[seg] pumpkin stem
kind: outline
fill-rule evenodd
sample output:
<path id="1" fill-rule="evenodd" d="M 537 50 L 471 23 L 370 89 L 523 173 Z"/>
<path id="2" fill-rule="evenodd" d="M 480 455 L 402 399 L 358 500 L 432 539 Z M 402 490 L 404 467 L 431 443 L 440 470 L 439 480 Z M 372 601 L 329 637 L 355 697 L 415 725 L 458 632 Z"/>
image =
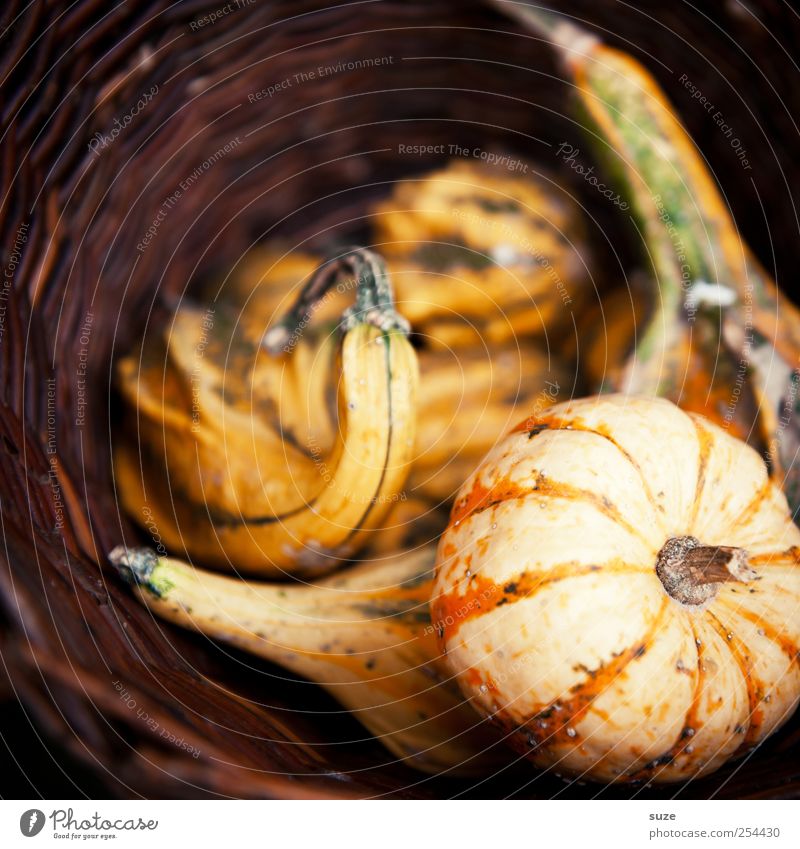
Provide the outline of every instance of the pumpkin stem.
<path id="1" fill-rule="evenodd" d="M 358 324 L 372 324 L 385 331 L 399 330 L 406 334 L 410 332 L 409 324 L 395 309 L 391 282 L 382 258 L 376 253 L 365 248 L 353 247 L 342 252 L 321 265 L 303 288 L 294 304 L 283 318 L 270 328 L 264 336 L 263 345 L 270 353 L 278 354 L 300 335 L 311 319 L 320 302 L 339 281 L 336 290 L 341 293 L 355 287 L 355 304 L 344 312 L 340 327 L 345 334 Z"/>
<path id="2" fill-rule="evenodd" d="M 694 605 L 701 604 L 716 596 L 717 584 L 733 581 L 745 582 L 755 578 L 755 573 L 749 565 L 747 552 L 740 548 L 724 546 L 703 546 L 694 536 L 671 537 L 658 553 L 656 564 L 656 572 L 669 595 L 683 604 Z"/>

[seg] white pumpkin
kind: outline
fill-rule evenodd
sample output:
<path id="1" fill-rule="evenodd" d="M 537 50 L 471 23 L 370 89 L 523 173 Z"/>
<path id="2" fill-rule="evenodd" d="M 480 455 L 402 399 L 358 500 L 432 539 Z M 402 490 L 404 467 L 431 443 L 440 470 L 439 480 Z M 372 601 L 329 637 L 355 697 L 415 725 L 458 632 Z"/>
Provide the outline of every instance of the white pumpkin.
<path id="1" fill-rule="evenodd" d="M 439 550 L 431 614 L 448 664 L 476 709 L 502 723 L 514 744 L 540 767 L 602 781 L 677 781 L 704 774 L 756 746 L 791 716 L 800 696 L 800 531 L 792 521 L 785 498 L 755 451 L 698 415 L 688 414 L 666 400 L 621 396 L 601 396 L 558 405 L 525 422 L 500 442 L 462 487 Z"/>

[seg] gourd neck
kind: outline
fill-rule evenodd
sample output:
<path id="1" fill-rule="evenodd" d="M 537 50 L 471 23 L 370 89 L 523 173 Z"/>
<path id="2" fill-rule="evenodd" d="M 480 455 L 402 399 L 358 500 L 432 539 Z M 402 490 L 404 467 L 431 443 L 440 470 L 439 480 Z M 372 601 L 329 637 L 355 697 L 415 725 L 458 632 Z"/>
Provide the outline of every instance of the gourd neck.
<path id="1" fill-rule="evenodd" d="M 755 579 L 755 572 L 749 567 L 747 551 L 740 548 L 724 546 L 704 546 L 693 536 L 683 536 L 669 538 L 658 554 L 656 561 L 656 572 L 668 594 L 678 602 L 688 605 L 700 605 L 714 598 L 718 590 L 718 585 L 727 582 L 746 582 Z"/>

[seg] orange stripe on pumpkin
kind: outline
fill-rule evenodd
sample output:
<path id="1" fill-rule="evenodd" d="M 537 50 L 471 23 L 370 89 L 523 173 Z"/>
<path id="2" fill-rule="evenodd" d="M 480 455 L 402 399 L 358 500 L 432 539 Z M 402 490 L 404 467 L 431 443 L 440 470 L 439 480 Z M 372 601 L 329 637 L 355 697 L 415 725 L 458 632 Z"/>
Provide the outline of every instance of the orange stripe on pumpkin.
<path id="1" fill-rule="evenodd" d="M 739 528 L 750 523 L 757 514 L 766 497 L 770 494 L 774 483 L 768 477 L 763 485 L 755 494 L 751 500 L 744 508 L 734 521 L 734 525 Z"/>
<path id="2" fill-rule="evenodd" d="M 706 610 L 706 617 L 728 646 L 738 666 L 745 683 L 747 690 L 749 712 L 748 717 L 748 725 L 742 742 L 732 757 L 742 753 L 750 747 L 756 740 L 761 729 L 764 717 L 761 703 L 764 693 L 764 685 L 753 673 L 753 664 L 747 649 L 738 637 L 711 612 Z"/>
<path id="3" fill-rule="evenodd" d="M 652 572 L 651 568 L 642 567 L 617 559 L 601 564 L 580 564 L 573 561 L 556 565 L 545 571 L 535 572 L 523 572 L 499 584 L 477 573 L 461 582 L 466 584 L 466 590 L 460 594 L 454 591 L 443 593 L 431 602 L 433 624 L 445 642 L 453 637 L 464 622 L 489 612 L 501 606 L 534 597 L 538 591 L 544 587 L 569 578 L 579 577 L 598 572 L 617 574 L 643 574 Z"/>
<path id="4" fill-rule="evenodd" d="M 691 519 L 692 524 L 696 519 L 705 485 L 711 450 L 715 440 L 712 434 L 708 431 L 704 427 L 697 418 L 692 417 L 692 421 L 694 425 L 699 445 L 699 464 L 695 495 Z"/>
<path id="5" fill-rule="evenodd" d="M 686 748 L 691 745 L 694 735 L 702 724 L 699 719 L 699 715 L 702 698 L 705 692 L 705 674 L 703 662 L 704 644 L 698 639 L 694 625 L 690 619 L 690 625 L 697 653 L 697 659 L 695 673 L 695 685 L 692 699 L 686 712 L 682 728 L 675 743 L 666 751 L 652 759 L 638 770 L 625 775 L 625 780 L 634 781 L 641 781 L 650 780 L 678 757 L 685 753 Z"/>
<path id="6" fill-rule="evenodd" d="M 623 675 L 628 665 L 643 656 L 654 641 L 670 602 L 666 596 L 643 638 L 595 670 L 590 671 L 587 679 L 571 688 L 566 698 L 561 697 L 534 708 L 532 717 L 516 729 L 518 745 L 522 734 L 529 749 L 561 744 L 572 746 L 579 745 L 580 736 L 574 727 L 591 708 L 594 702 Z"/>
<path id="7" fill-rule="evenodd" d="M 732 616 L 739 616 L 758 627 L 761 636 L 765 637 L 779 647 L 784 654 L 788 657 L 791 663 L 800 663 L 800 648 L 791 638 L 755 612 L 743 608 L 740 602 L 736 602 L 732 599 L 721 597 L 718 601 L 731 609 Z"/>
<path id="8" fill-rule="evenodd" d="M 636 472 L 640 479 L 645 494 L 652 507 L 663 512 L 664 506 L 657 502 L 650 488 L 645 475 L 641 467 L 634 457 L 615 439 L 610 428 L 602 425 L 589 426 L 582 417 L 565 417 L 546 415 L 539 417 L 530 417 L 517 425 L 510 433 L 528 432 L 530 438 L 537 434 L 546 430 L 568 430 L 592 434 L 609 442 L 626 460 Z"/>
<path id="9" fill-rule="evenodd" d="M 754 566 L 788 565 L 800 565 L 800 547 L 793 546 L 784 551 L 763 553 L 749 556 L 749 565 Z"/>
<path id="10" fill-rule="evenodd" d="M 534 484 L 526 488 L 507 479 L 502 480 L 487 487 L 482 481 L 475 480 L 469 492 L 454 503 L 449 526 L 453 527 L 463 523 L 467 518 L 510 500 L 523 499 L 531 495 L 547 498 L 560 498 L 589 504 L 643 542 L 647 548 L 652 548 L 651 541 L 647 539 L 637 527 L 624 518 L 620 510 L 606 497 L 591 491 L 553 480 L 539 472 Z"/>

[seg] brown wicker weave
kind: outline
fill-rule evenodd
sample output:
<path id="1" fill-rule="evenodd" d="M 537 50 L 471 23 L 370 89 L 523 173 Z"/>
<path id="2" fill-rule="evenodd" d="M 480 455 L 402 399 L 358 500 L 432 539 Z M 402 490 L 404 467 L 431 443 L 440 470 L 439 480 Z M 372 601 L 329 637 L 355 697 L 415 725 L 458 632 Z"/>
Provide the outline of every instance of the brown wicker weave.
<path id="1" fill-rule="evenodd" d="M 153 620 L 103 564 L 112 545 L 142 538 L 118 510 L 111 472 L 109 440 L 120 410 L 110 390 L 111 363 L 148 327 L 159 326 L 177 297 L 204 275 L 228 273 L 251 243 L 270 236 L 359 239 L 363 207 L 398 176 L 421 170 L 445 157 L 399 155 L 398 144 L 456 144 L 500 148 L 554 165 L 553 143 L 584 144 L 564 105 L 565 91 L 548 48 L 485 2 L 427 0 L 349 3 L 243 1 L 214 23 L 197 24 L 224 2 L 13 2 L 2 8 L 2 242 L 8 278 L 0 279 L 0 461 L 2 656 L 9 677 L 1 692 L 21 701 L 59 758 L 88 768 L 108 794 L 158 796 L 502 796 L 790 796 L 800 794 L 800 722 L 796 719 L 752 756 L 686 788 L 605 788 L 569 784 L 520 766 L 472 789 L 468 782 L 421 776 L 396 763 L 320 690 L 269 666 Z M 792 280 L 797 239 L 796 208 L 788 187 L 800 185 L 796 116 L 800 114 L 800 81 L 791 51 L 800 43 L 800 20 L 782 0 L 727 4 L 714 21 L 687 4 L 583 0 L 558 5 L 607 31 L 607 38 L 643 59 L 663 83 L 713 164 L 747 238 L 781 282 Z M 744 172 L 730 143 L 678 79 L 684 72 L 722 112 L 748 150 L 754 168 Z M 377 67 L 335 70 L 314 80 L 295 82 L 295 73 L 375 57 L 393 57 Z M 164 215 L 148 243 L 137 249 L 175 188 L 213 155 L 214 159 Z M 616 225 L 589 192 L 600 253 Z M 95 133 L 110 136 L 117 120 L 128 125 L 102 149 Z M 289 78 L 292 83 L 272 96 L 247 97 Z"/>

